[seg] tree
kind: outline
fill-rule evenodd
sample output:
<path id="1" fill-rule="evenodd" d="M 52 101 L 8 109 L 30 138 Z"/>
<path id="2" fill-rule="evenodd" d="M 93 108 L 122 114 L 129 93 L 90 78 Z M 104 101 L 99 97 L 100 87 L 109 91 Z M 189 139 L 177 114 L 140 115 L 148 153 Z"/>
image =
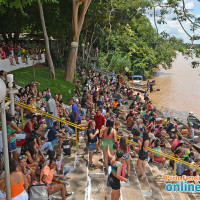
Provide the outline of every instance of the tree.
<path id="1" fill-rule="evenodd" d="M 157 31 L 157 36 L 158 34 L 158 28 L 157 24 L 166 24 L 165 17 L 167 13 L 173 12 L 174 14 L 172 20 L 177 21 L 180 25 L 182 29 L 189 38 L 192 44 L 180 52 L 187 57 L 193 57 L 193 54 L 194 55 L 199 58 L 200 57 L 200 53 L 198 48 L 194 45 L 194 41 L 196 41 L 200 39 L 200 35 L 197 34 L 197 29 L 199 32 L 200 28 L 200 18 L 195 17 L 191 11 L 191 10 L 186 8 L 185 0 L 169 0 L 165 1 L 159 0 L 150 0 L 149 3 L 150 4 L 146 7 L 153 8 L 154 23 Z M 183 22 L 189 22 L 190 24 L 190 29 L 193 33 L 189 33 L 189 32 L 184 26 Z M 200 66 L 200 61 L 196 61 L 191 63 L 193 68 Z M 157 11 L 156 8 L 160 8 Z"/>
<path id="2" fill-rule="evenodd" d="M 73 41 L 79 43 L 79 39 L 82 28 L 84 22 L 85 16 L 89 6 L 90 6 L 91 0 L 73 0 L 73 12 L 72 21 L 73 37 Z M 75 61 L 77 57 L 77 53 L 78 47 L 70 47 L 68 54 L 68 56 L 65 69 L 65 74 L 64 76 L 65 80 L 72 82 L 73 82 L 74 78 L 74 73 L 76 64 Z M 83 4 L 81 9 L 80 16 L 79 13 L 79 8 L 81 4 Z"/>
<path id="3" fill-rule="evenodd" d="M 38 6 L 41 20 L 41 23 L 44 35 L 45 45 L 47 59 L 49 67 L 49 76 L 51 79 L 55 79 L 55 72 L 53 63 L 50 51 L 49 45 L 49 41 L 47 32 L 45 22 L 43 10 L 42 4 L 39 0 L 38 2 Z"/>

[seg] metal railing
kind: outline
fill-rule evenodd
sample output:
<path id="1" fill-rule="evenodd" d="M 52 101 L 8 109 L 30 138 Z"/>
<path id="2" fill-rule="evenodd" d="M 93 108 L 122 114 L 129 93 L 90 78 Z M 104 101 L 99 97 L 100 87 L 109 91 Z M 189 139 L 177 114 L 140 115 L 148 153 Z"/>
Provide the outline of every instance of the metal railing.
<path id="1" fill-rule="evenodd" d="M 21 108 L 22 126 L 23 128 L 23 108 L 25 108 L 41 114 L 47 117 L 51 118 L 69 125 L 75 128 L 76 140 L 76 147 L 78 153 L 78 136 L 77 129 L 84 130 L 84 128 L 80 127 L 77 126 L 77 124 L 70 122 L 59 117 L 57 117 L 46 112 L 42 110 L 37 109 L 29 106 L 23 103 L 16 101 L 14 101 L 15 104 L 20 106 Z M 162 156 L 169 159 L 174 161 L 174 177 L 176 174 L 176 166 L 177 162 L 178 162 L 196 169 L 200 170 L 200 167 L 196 165 L 189 163 L 183 160 L 172 156 L 162 152 L 156 150 L 149 147 L 148 146 L 148 151 L 149 151 Z M 126 139 L 126 141 L 130 144 L 131 144 L 135 145 L 139 143 L 137 143 L 133 141 Z M 120 137 L 122 136 L 117 136 L 118 139 L 122 138 Z M 7 102 L 10 99 L 6 97 Z"/>
<path id="2" fill-rule="evenodd" d="M 18 101 L 14 101 L 15 104 L 20 106 L 21 108 L 21 116 L 22 128 L 24 128 L 23 111 L 24 108 L 35 112 L 47 117 L 48 117 L 55 120 L 69 125 L 75 128 L 76 142 L 76 148 L 78 153 L 78 133 L 77 129 L 84 130 L 82 127 L 80 127 L 76 124 L 66 120 L 59 117 L 57 117 L 42 110 L 34 108 Z M 10 100 L 7 96 L 5 99 L 5 100 L 9 101 Z"/>
<path id="3" fill-rule="evenodd" d="M 149 147 L 148 146 L 148 151 L 149 151 L 162 156 L 169 159 L 174 161 L 174 172 L 173 174 L 175 177 L 176 173 L 176 166 L 177 162 L 178 162 L 191 167 L 196 169 L 200 170 L 200 167 L 196 165 L 189 163 L 183 160 L 172 156 L 162 152 L 156 150 Z M 126 139 L 127 143 L 135 145 L 139 143 Z M 117 136 L 118 139 L 122 138 L 120 137 L 122 136 Z"/>

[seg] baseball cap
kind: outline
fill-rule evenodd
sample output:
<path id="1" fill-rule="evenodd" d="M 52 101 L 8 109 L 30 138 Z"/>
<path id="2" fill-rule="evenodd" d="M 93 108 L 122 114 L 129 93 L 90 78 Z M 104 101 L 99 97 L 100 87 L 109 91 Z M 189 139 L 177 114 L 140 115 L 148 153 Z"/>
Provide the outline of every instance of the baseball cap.
<path id="1" fill-rule="evenodd" d="M 52 95 L 48 94 L 47 93 L 46 98 L 51 98 L 51 96 Z"/>
<path id="2" fill-rule="evenodd" d="M 59 122 L 55 121 L 53 124 L 53 126 L 59 126 Z"/>

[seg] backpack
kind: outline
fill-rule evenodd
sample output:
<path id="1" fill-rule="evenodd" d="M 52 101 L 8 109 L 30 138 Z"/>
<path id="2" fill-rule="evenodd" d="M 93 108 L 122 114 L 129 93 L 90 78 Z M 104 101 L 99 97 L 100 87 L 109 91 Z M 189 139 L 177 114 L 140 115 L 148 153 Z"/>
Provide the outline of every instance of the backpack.
<path id="1" fill-rule="evenodd" d="M 46 185 L 33 185 L 35 186 L 31 186 L 28 191 L 29 196 L 29 200 L 48 200 L 49 198 L 48 189 L 47 191 Z"/>

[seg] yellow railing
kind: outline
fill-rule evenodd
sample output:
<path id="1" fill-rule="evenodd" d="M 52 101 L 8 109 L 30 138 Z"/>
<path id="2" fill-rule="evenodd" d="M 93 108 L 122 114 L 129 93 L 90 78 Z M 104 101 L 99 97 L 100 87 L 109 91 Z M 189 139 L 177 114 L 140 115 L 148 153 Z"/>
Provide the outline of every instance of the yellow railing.
<path id="1" fill-rule="evenodd" d="M 75 128 L 76 140 L 76 147 L 78 153 L 78 136 L 77 129 L 84 130 L 84 128 L 80 127 L 73 123 L 63 119 L 59 117 L 57 117 L 46 112 L 29 106 L 23 103 L 16 101 L 14 101 L 15 104 L 21 106 L 21 112 L 22 120 L 23 122 L 23 110 L 22 108 L 25 108 L 41 114 L 47 117 L 51 118 L 69 125 Z M 149 151 L 162 156 L 169 159 L 174 161 L 174 176 L 176 173 L 176 162 L 178 162 L 196 169 L 200 170 L 200 167 L 197 166 L 187 162 L 181 159 L 179 159 L 167 154 L 156 150 L 149 147 L 148 146 L 148 151 Z M 135 142 L 127 139 L 127 142 L 134 145 L 139 144 Z M 118 139 L 122 138 L 120 137 L 122 136 L 117 136 Z M 6 97 L 6 100 L 10 100 L 10 99 Z M 22 122 L 22 127 L 23 127 L 23 123 Z"/>
<path id="2" fill-rule="evenodd" d="M 57 117 L 42 110 L 31 107 L 25 104 L 18 101 L 14 101 L 15 104 L 20 106 L 21 108 L 21 116 L 22 124 L 22 128 L 24 128 L 23 117 L 23 108 L 28 109 L 35 112 L 47 117 L 48 117 L 55 120 L 69 125 L 75 128 L 76 140 L 76 148 L 78 153 L 78 134 L 77 129 L 84 130 L 82 127 L 80 127 L 76 124 L 69 121 L 63 119 L 59 117 Z M 7 96 L 5 99 L 5 100 L 9 101 L 10 100 Z"/>
<path id="3" fill-rule="evenodd" d="M 176 158 L 172 156 L 156 150 L 149 147 L 148 146 L 148 151 L 152 152 L 156 154 L 162 155 L 164 157 L 174 161 L 174 177 L 176 174 L 176 162 L 178 162 L 191 167 L 196 169 L 200 170 L 200 167 L 196 165 L 189 163 L 181 159 Z M 127 143 L 135 145 L 137 144 L 139 144 L 135 142 L 130 140 L 126 139 Z M 118 139 L 122 138 L 120 137 L 122 136 L 117 136 Z"/>

